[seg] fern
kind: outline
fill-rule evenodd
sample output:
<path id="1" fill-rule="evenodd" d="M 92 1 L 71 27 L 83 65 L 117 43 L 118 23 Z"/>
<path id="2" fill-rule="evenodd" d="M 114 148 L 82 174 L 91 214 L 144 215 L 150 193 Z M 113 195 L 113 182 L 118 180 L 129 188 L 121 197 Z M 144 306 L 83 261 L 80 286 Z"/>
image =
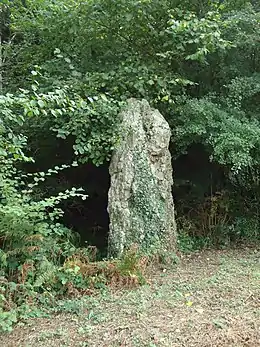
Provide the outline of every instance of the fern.
<path id="1" fill-rule="evenodd" d="M 41 287 L 46 284 L 50 285 L 50 284 L 54 282 L 57 272 L 57 267 L 51 262 L 47 259 L 44 259 L 43 262 L 41 262 L 37 268 L 37 274 L 35 279 L 34 286 L 37 288 Z"/>

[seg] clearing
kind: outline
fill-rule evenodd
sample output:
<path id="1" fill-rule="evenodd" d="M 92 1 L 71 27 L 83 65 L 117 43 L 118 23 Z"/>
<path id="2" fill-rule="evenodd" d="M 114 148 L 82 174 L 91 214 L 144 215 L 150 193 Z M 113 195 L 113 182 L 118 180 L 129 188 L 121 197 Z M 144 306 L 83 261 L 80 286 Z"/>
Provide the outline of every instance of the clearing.
<path id="1" fill-rule="evenodd" d="M 154 272 L 151 276 L 150 285 L 145 285 L 134 290 L 106 291 L 93 297 L 86 297 L 61 302 L 57 313 L 45 318 L 35 318 L 17 326 L 11 334 L 2 334 L 1 339 L 1 345 L 7 347 L 46 347 L 86 346 L 97 347 L 195 347 L 243 347 L 260 347 L 260 249 L 248 248 L 242 250 L 214 251 L 206 251 L 182 257 L 181 262 L 173 268 Z"/>

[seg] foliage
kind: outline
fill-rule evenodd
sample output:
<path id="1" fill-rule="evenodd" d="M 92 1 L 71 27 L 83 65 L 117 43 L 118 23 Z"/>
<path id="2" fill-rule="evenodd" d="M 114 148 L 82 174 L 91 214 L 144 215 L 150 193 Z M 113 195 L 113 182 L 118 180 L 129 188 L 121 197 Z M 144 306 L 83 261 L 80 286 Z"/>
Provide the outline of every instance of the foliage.
<path id="1" fill-rule="evenodd" d="M 259 14 L 252 5 L 242 1 L 236 7 L 232 1 L 227 1 L 220 5 L 213 1 L 204 1 L 199 5 L 192 5 L 187 12 L 187 3 L 175 0 L 153 1 L 90 1 L 81 3 L 62 0 L 59 4 L 47 1 L 37 3 L 28 1 L 26 9 L 22 8 L 13 11 L 13 32 L 22 31 L 25 38 L 12 46 L 14 50 L 21 48 L 16 59 L 6 77 L 15 73 L 19 75 L 17 68 L 25 74 L 25 70 L 20 68 L 20 64 L 26 64 L 28 72 L 35 64 L 40 65 L 43 72 L 43 84 L 47 87 L 51 85 L 68 86 L 70 92 L 75 89 L 80 96 L 72 97 L 76 104 L 67 105 L 73 109 L 77 104 L 77 112 L 70 110 L 74 114 L 73 119 L 66 107 L 66 117 L 58 116 L 53 127 L 59 136 L 66 138 L 71 134 L 77 138 L 74 146 L 75 154 L 84 155 L 95 163 L 100 163 L 108 157 L 116 142 L 114 128 L 117 122 L 115 116 L 118 112 L 117 100 L 121 100 L 131 96 L 146 98 L 163 112 L 172 126 L 176 155 L 180 155 L 191 143 L 198 142 L 206 146 L 212 159 L 238 172 L 257 161 L 257 148 L 259 140 L 257 109 L 249 110 L 258 102 L 251 102 L 252 98 L 257 98 L 259 90 L 257 33 L 259 33 Z M 95 96 L 99 98 L 93 106 L 89 105 Z M 28 60 L 28 53 L 34 51 L 33 57 Z"/>
<path id="2" fill-rule="evenodd" d="M 147 264 L 147 259 L 137 254 L 135 249 L 130 250 L 119 260 L 97 262 L 91 261 L 89 250 L 83 250 L 72 248 L 67 252 L 65 251 L 59 256 L 65 259 L 59 264 L 50 263 L 48 264 L 42 264 L 40 269 L 33 266 L 33 264 L 24 263 L 21 272 L 21 276 L 17 282 L 11 282 L 4 278 L 0 283 L 0 310 L 1 314 L 0 321 L 0 331 L 11 331 L 13 326 L 19 319 L 37 316 L 42 316 L 46 310 L 52 308 L 56 310 L 59 299 L 66 297 L 72 298 L 76 298 L 80 295 L 91 295 L 97 290 L 105 289 L 109 285 L 120 287 L 134 287 L 145 283 L 145 272 Z"/>
<path id="3" fill-rule="evenodd" d="M 197 183 L 193 170 L 188 170 L 189 182 L 196 186 L 196 192 L 203 191 L 200 195 L 185 193 L 177 203 L 180 234 L 179 243 L 182 251 L 214 244 L 221 245 L 247 238 L 254 241 L 259 239 L 259 156 L 260 134 L 259 130 L 260 62 L 260 13 L 257 1 L 235 0 L 216 1 L 144 0 L 91 0 L 83 2 L 78 0 L 2 0 L 0 7 L 0 240 L 1 276 L 0 300 L 1 330 L 8 330 L 17 318 L 17 306 L 37 301 L 37 295 L 52 297 L 73 294 L 97 287 L 101 288 L 115 278 L 125 283 L 140 282 L 142 277 L 137 265 L 139 257 L 135 255 L 125 257 L 121 263 L 91 263 L 89 251 L 78 249 L 74 234 L 62 224 L 62 202 L 76 197 L 87 198 L 75 180 L 71 184 L 71 189 L 63 191 L 57 183 L 53 190 L 59 193 L 48 194 L 49 190 L 45 189 L 46 179 L 75 165 L 83 165 L 90 162 L 99 165 L 107 161 L 119 140 L 120 111 L 128 97 L 144 98 L 161 111 L 171 126 L 172 134 L 172 155 L 176 163 L 187 154 L 194 144 L 199 144 L 207 154 L 208 162 L 217 166 L 223 177 L 219 184 Z M 53 146 L 55 136 L 64 142 L 60 148 L 65 162 L 57 164 Z M 199 176 L 203 176 L 206 167 L 201 166 Z M 44 151 L 44 160 L 41 159 L 40 151 Z M 36 169 L 41 165 L 47 169 Z"/>
<path id="4" fill-rule="evenodd" d="M 112 99 L 107 98 L 104 94 L 89 96 L 84 99 L 74 92 L 69 86 L 65 86 L 46 93 L 40 92 L 39 83 L 34 79 L 31 91 L 21 89 L 21 93 L 16 96 L 9 94 L 1 96 L 0 101 L 2 107 L 0 111 L 3 120 L 1 126 L 2 127 L 1 134 L 3 143 L 1 146 L 2 155 L 5 157 L 12 153 L 15 158 L 19 158 L 22 154 L 21 148 L 25 146 L 26 142 L 26 137 L 19 132 L 19 126 L 24 128 L 24 132 L 29 135 L 41 130 L 39 124 L 48 128 L 55 132 L 59 138 L 65 139 L 70 136 L 73 136 L 74 140 L 73 148 L 76 156 L 82 161 L 92 160 L 95 164 L 99 164 L 108 158 L 114 145 L 118 140 L 116 116 L 118 109 L 117 103 Z M 31 74 L 36 75 L 40 73 L 33 70 Z M 8 140 L 4 138 L 8 136 Z"/>

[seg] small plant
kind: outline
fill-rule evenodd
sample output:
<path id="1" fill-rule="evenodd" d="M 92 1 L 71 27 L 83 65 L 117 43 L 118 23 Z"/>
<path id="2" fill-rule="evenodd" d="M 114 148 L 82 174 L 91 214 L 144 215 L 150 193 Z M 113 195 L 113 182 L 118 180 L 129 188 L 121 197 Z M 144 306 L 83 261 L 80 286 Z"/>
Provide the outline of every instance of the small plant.
<path id="1" fill-rule="evenodd" d="M 0 331 L 7 332 L 13 331 L 12 330 L 13 325 L 17 322 L 17 314 L 15 310 L 9 311 L 2 311 L 4 310 L 0 308 Z"/>
<path id="2" fill-rule="evenodd" d="M 193 238 L 183 231 L 182 231 L 180 232 L 179 233 L 177 242 L 178 244 L 178 248 L 181 252 L 186 253 L 187 253 L 191 252 L 195 250 L 195 243 Z"/>
<path id="3" fill-rule="evenodd" d="M 258 218 L 254 217 L 248 217 L 250 216 L 246 217 L 240 217 L 236 218 L 233 225 L 232 226 L 232 233 L 235 237 L 235 239 L 240 240 L 244 240 L 250 242 L 260 241 L 260 226 Z"/>
<path id="4" fill-rule="evenodd" d="M 146 256 L 142 256 L 138 251 L 138 247 L 137 245 L 133 245 L 128 251 L 126 251 L 122 258 L 119 262 L 118 265 L 118 269 L 122 277 L 128 277 L 133 279 L 133 285 L 136 280 L 138 284 L 143 284 L 146 282 L 145 279 L 145 271 L 147 267 L 148 263 L 148 257 Z"/>
<path id="5" fill-rule="evenodd" d="M 212 246 L 221 246 L 230 244 L 232 231 L 231 229 L 233 220 L 232 219 L 232 200 L 227 191 L 223 191 L 203 199 L 203 201 L 192 202 L 193 206 L 181 206 L 180 211 L 181 216 L 176 220 L 179 228 L 179 235 L 178 239 L 179 249 L 185 252 Z M 187 209 L 189 213 L 184 213 Z"/>

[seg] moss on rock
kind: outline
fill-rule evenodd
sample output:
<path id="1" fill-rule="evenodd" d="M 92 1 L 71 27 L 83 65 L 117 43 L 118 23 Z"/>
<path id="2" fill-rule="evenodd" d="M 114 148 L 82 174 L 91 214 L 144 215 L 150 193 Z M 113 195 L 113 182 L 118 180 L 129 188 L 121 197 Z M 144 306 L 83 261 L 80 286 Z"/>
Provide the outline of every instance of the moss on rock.
<path id="1" fill-rule="evenodd" d="M 108 207 L 110 218 L 109 251 L 110 256 L 121 256 L 125 249 L 129 249 L 132 244 L 138 244 L 141 250 L 148 252 L 152 249 L 172 251 L 175 247 L 175 235 L 176 231 L 173 201 L 171 193 L 172 179 L 171 157 L 168 149 L 170 138 L 170 129 L 166 121 L 158 111 L 151 109 L 145 100 L 141 101 L 130 99 L 126 110 L 122 114 L 122 135 L 120 143 L 113 154 L 110 166 L 111 184 L 109 192 L 109 203 Z"/>

